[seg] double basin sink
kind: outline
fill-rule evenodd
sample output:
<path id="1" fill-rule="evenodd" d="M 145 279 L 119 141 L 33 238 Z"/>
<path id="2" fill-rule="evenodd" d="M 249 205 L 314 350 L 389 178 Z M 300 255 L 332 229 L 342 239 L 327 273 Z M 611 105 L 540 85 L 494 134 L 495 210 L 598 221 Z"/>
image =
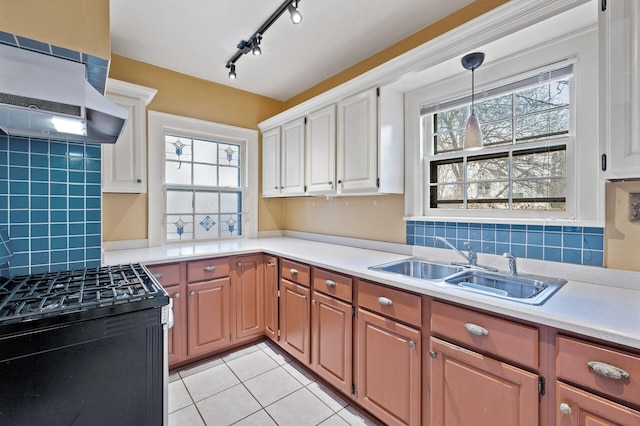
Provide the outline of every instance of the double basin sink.
<path id="1" fill-rule="evenodd" d="M 435 284 L 523 303 L 538 305 L 543 303 L 566 282 L 566 280 L 548 277 L 527 275 L 519 276 L 492 272 L 474 267 L 459 266 L 414 258 L 371 267 L 372 270 L 398 274 Z"/>

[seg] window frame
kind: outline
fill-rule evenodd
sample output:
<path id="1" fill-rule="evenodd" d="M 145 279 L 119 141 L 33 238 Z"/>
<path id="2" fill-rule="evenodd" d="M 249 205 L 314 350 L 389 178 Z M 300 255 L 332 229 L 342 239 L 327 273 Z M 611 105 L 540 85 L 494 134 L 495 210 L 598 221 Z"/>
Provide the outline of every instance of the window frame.
<path id="1" fill-rule="evenodd" d="M 258 132 L 254 130 L 149 110 L 148 115 L 149 136 L 148 143 L 149 171 L 148 212 L 148 238 L 150 247 L 173 244 L 190 244 L 228 241 L 234 239 L 257 238 L 258 206 Z M 242 150 L 240 177 L 241 187 L 206 187 L 207 190 L 222 191 L 226 190 L 240 191 L 242 195 L 242 235 L 209 239 L 167 240 L 166 233 L 165 207 L 166 203 L 165 168 L 165 135 L 171 135 L 240 145 Z M 205 188 L 195 185 L 191 185 L 181 188 L 195 190 Z"/>

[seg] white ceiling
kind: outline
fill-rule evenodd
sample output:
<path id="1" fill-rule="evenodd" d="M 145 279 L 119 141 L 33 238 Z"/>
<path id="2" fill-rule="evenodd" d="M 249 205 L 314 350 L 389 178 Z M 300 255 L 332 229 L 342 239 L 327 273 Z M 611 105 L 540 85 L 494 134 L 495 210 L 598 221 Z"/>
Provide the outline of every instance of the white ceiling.
<path id="1" fill-rule="evenodd" d="M 237 80 L 229 80 L 225 64 L 237 50 L 236 46 L 242 40 L 247 40 L 278 7 L 283 0 L 110 0 L 112 53 L 280 100 L 287 100 L 294 96 L 459 9 L 473 2 L 473 0 L 301 0 L 298 8 L 304 17 L 301 25 L 292 25 L 287 12 L 265 33 L 261 46 L 263 54 L 258 57 L 248 54 L 237 60 Z"/>

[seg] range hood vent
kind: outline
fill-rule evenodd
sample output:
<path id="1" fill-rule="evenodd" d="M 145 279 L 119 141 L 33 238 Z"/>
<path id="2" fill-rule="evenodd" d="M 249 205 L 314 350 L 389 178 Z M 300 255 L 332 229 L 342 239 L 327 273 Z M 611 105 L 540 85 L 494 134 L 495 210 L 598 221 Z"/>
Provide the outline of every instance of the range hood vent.
<path id="1" fill-rule="evenodd" d="M 128 111 L 107 99 L 94 88 L 86 79 L 86 69 L 83 64 L 9 46 L 0 45 L 0 130 L 10 135 L 66 140 L 93 143 L 115 143 L 123 129 L 128 117 Z"/>

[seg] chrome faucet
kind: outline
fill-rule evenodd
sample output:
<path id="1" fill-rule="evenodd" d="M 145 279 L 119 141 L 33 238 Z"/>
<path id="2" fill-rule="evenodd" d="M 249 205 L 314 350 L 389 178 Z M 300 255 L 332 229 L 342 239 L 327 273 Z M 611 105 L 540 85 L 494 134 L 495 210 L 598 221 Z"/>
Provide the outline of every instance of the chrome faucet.
<path id="1" fill-rule="evenodd" d="M 463 253 L 447 240 L 443 237 L 435 236 L 433 241 L 440 241 L 452 249 L 463 257 L 467 260 L 469 265 L 473 266 L 477 266 L 477 253 L 470 244 L 469 242 L 463 242 L 468 251 L 468 254 Z"/>
<path id="2" fill-rule="evenodd" d="M 509 265 L 509 271 L 510 275 L 515 276 L 517 276 L 517 271 L 516 256 L 510 253 L 503 253 L 503 256 L 508 259 Z"/>

